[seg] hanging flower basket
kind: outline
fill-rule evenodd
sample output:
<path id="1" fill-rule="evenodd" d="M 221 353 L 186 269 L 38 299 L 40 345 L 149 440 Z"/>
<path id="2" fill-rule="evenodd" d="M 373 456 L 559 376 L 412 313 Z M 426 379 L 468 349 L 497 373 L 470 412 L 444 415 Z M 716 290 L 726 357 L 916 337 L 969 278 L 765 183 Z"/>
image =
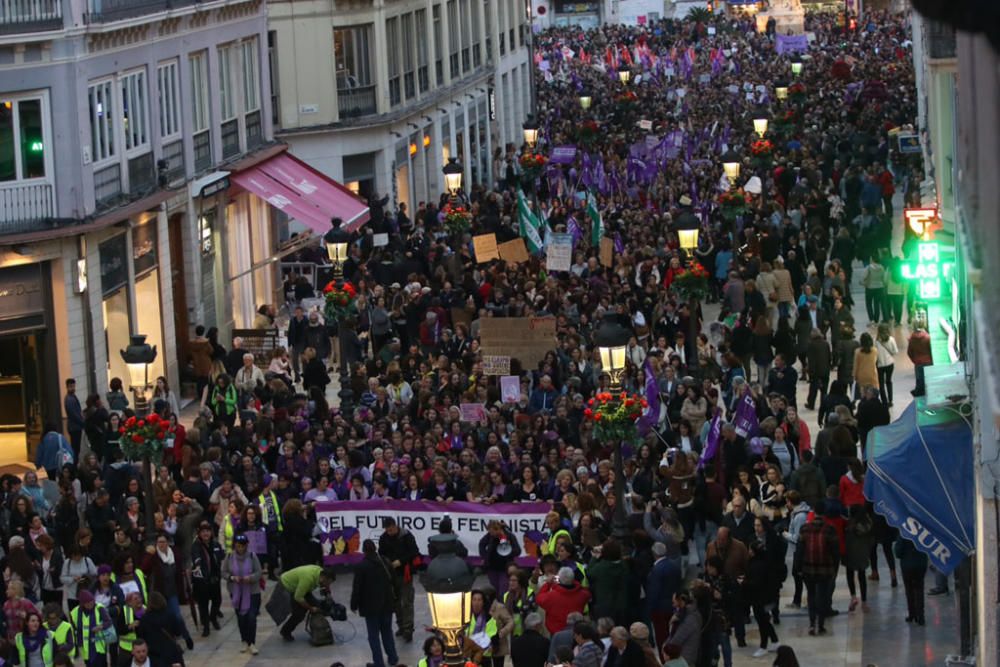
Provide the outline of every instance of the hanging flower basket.
<path id="1" fill-rule="evenodd" d="M 609 392 L 601 392 L 588 401 L 588 406 L 584 411 L 584 418 L 594 424 L 594 437 L 603 443 L 607 442 L 634 441 L 637 436 L 636 421 L 648 406 L 646 399 L 637 395 L 631 395 L 625 392 L 616 395 Z"/>
<path id="2" fill-rule="evenodd" d="M 519 158 L 519 163 L 523 172 L 528 179 L 533 180 L 539 176 L 549 159 L 544 155 L 539 153 L 525 153 Z"/>
<path id="3" fill-rule="evenodd" d="M 127 459 L 133 461 L 140 461 L 147 456 L 154 462 L 158 460 L 164 449 L 166 441 L 173 437 L 174 429 L 167 420 L 162 419 L 158 414 L 154 413 L 145 418 L 129 417 L 119 429 L 119 444 Z"/>
<path id="4" fill-rule="evenodd" d="M 587 120 L 581 123 L 577 131 L 577 139 L 580 144 L 591 144 L 598 136 L 600 130 L 600 126 L 595 120 Z"/>
<path id="5" fill-rule="evenodd" d="M 323 289 L 325 301 L 324 310 L 324 316 L 327 322 L 332 323 L 356 316 L 357 312 L 356 300 L 357 294 L 355 287 L 349 282 L 330 281 Z"/>
<path id="6" fill-rule="evenodd" d="M 788 88 L 788 94 L 790 99 L 797 104 L 803 104 L 806 100 L 806 88 L 801 82 L 796 82 Z"/>
<path id="7" fill-rule="evenodd" d="M 781 113 L 777 114 L 771 123 L 771 127 L 774 132 L 781 136 L 789 136 L 794 132 L 798 116 L 796 110 L 792 109 L 787 109 Z"/>
<path id="8" fill-rule="evenodd" d="M 768 139 L 761 139 L 752 143 L 750 149 L 754 168 L 765 168 L 769 166 L 773 157 L 774 145 Z"/>
<path id="9" fill-rule="evenodd" d="M 442 210 L 442 222 L 447 232 L 451 235 L 462 235 L 469 231 L 471 227 L 472 215 L 470 210 L 459 204 L 447 204 Z"/>
<path id="10" fill-rule="evenodd" d="M 681 299 L 688 301 L 692 299 L 699 301 L 703 299 L 708 295 L 709 287 L 709 273 L 699 262 L 691 262 L 687 267 L 676 275 L 671 283 L 671 287 Z"/>
<path id="11" fill-rule="evenodd" d="M 721 194 L 718 198 L 718 202 L 720 206 L 720 211 L 724 218 L 730 222 L 734 220 L 738 217 L 746 213 L 746 198 L 744 194 L 741 190 L 733 190 Z"/>

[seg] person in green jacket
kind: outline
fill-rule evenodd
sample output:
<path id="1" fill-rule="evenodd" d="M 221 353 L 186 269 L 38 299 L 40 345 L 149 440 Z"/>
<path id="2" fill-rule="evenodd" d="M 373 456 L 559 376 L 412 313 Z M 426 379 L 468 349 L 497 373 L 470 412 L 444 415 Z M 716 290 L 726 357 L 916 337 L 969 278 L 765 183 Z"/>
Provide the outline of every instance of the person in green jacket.
<path id="1" fill-rule="evenodd" d="M 71 624 L 63 618 L 62 608 L 60 604 L 52 602 L 45 605 L 43 611 L 45 615 L 45 627 L 53 639 L 53 648 L 56 653 L 65 653 L 72 656 L 75 651 L 75 635 Z"/>
<path id="2" fill-rule="evenodd" d="M 231 429 L 235 423 L 238 404 L 238 393 L 230 378 L 227 374 L 223 373 L 216 378 L 215 385 L 212 389 L 209 406 L 217 420 L 224 422 Z"/>
<path id="3" fill-rule="evenodd" d="M 608 539 L 604 543 L 587 568 L 587 573 L 593 597 L 591 605 L 592 616 L 596 618 L 611 617 L 617 625 L 623 625 L 626 617 L 628 582 L 629 576 L 628 567 L 622 558 L 621 544 L 613 539 Z"/>
<path id="4" fill-rule="evenodd" d="M 317 565 L 305 565 L 284 572 L 280 578 L 280 584 L 292 595 L 292 611 L 290 616 L 282 626 L 280 632 L 283 639 L 287 642 L 295 641 L 292 633 L 303 620 L 308 612 L 319 613 L 318 601 L 311 594 L 314 589 L 321 588 L 327 591 L 335 579 L 335 570 L 331 567 L 321 567 Z"/>

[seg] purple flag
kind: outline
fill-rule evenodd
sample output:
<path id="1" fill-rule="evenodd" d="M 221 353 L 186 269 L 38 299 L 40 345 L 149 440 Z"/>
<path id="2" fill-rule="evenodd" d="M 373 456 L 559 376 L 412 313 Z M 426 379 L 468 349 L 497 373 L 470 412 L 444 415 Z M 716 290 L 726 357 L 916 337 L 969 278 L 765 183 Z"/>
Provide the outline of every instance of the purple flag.
<path id="1" fill-rule="evenodd" d="M 645 380 L 644 397 L 646 398 L 648 405 L 643 414 L 639 419 L 637 424 L 640 435 L 646 435 L 659 421 L 661 409 L 658 385 L 651 362 L 651 357 L 647 355 L 644 366 Z"/>
<path id="2" fill-rule="evenodd" d="M 620 233 L 615 232 L 613 239 L 615 253 L 620 254 L 624 254 L 624 245 Z"/>
<path id="3" fill-rule="evenodd" d="M 572 236 L 574 245 L 580 242 L 583 237 L 583 231 L 578 223 L 575 219 L 575 217 L 569 217 L 567 224 L 567 230 Z"/>
<path id="4" fill-rule="evenodd" d="M 721 436 L 721 429 L 722 421 L 720 415 L 720 411 L 716 410 L 716 413 L 712 420 L 703 450 L 698 465 L 698 469 L 702 469 L 707 464 L 711 462 L 717 457 Z"/>
<path id="5" fill-rule="evenodd" d="M 741 399 L 735 411 L 734 426 L 738 435 L 744 438 L 749 438 L 755 435 L 759 427 L 759 423 L 756 411 L 754 399 L 748 390 Z"/>

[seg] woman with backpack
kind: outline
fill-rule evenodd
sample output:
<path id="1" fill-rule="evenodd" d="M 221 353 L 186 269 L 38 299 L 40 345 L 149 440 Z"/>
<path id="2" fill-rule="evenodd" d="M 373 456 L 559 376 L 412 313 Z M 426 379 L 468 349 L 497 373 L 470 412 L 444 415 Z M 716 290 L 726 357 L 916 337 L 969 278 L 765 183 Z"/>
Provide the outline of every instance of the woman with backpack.
<path id="1" fill-rule="evenodd" d="M 249 550 L 249 539 L 247 535 L 240 533 L 233 538 L 233 549 L 224 559 L 222 565 L 222 578 L 226 583 L 237 619 L 242 645 L 240 652 L 244 653 L 248 651 L 253 655 L 260 653 L 255 645 L 257 617 L 261 601 L 261 585 L 262 569 L 258 557 Z"/>

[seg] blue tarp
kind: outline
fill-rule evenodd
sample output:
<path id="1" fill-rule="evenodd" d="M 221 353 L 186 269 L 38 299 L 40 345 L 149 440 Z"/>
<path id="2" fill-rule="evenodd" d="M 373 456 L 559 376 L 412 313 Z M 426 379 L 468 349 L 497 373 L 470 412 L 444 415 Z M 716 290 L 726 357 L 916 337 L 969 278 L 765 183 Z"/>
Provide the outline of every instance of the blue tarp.
<path id="1" fill-rule="evenodd" d="M 928 555 L 934 567 L 945 574 L 950 574 L 975 547 L 975 486 L 971 427 L 965 419 L 954 412 L 954 419 L 927 423 L 920 419 L 915 404 L 911 404 L 899 419 L 891 424 L 874 429 L 868 440 L 868 450 L 874 454 L 869 458 L 864 487 L 865 496 L 874 504 L 875 511 L 883 516 L 920 550 Z"/>

